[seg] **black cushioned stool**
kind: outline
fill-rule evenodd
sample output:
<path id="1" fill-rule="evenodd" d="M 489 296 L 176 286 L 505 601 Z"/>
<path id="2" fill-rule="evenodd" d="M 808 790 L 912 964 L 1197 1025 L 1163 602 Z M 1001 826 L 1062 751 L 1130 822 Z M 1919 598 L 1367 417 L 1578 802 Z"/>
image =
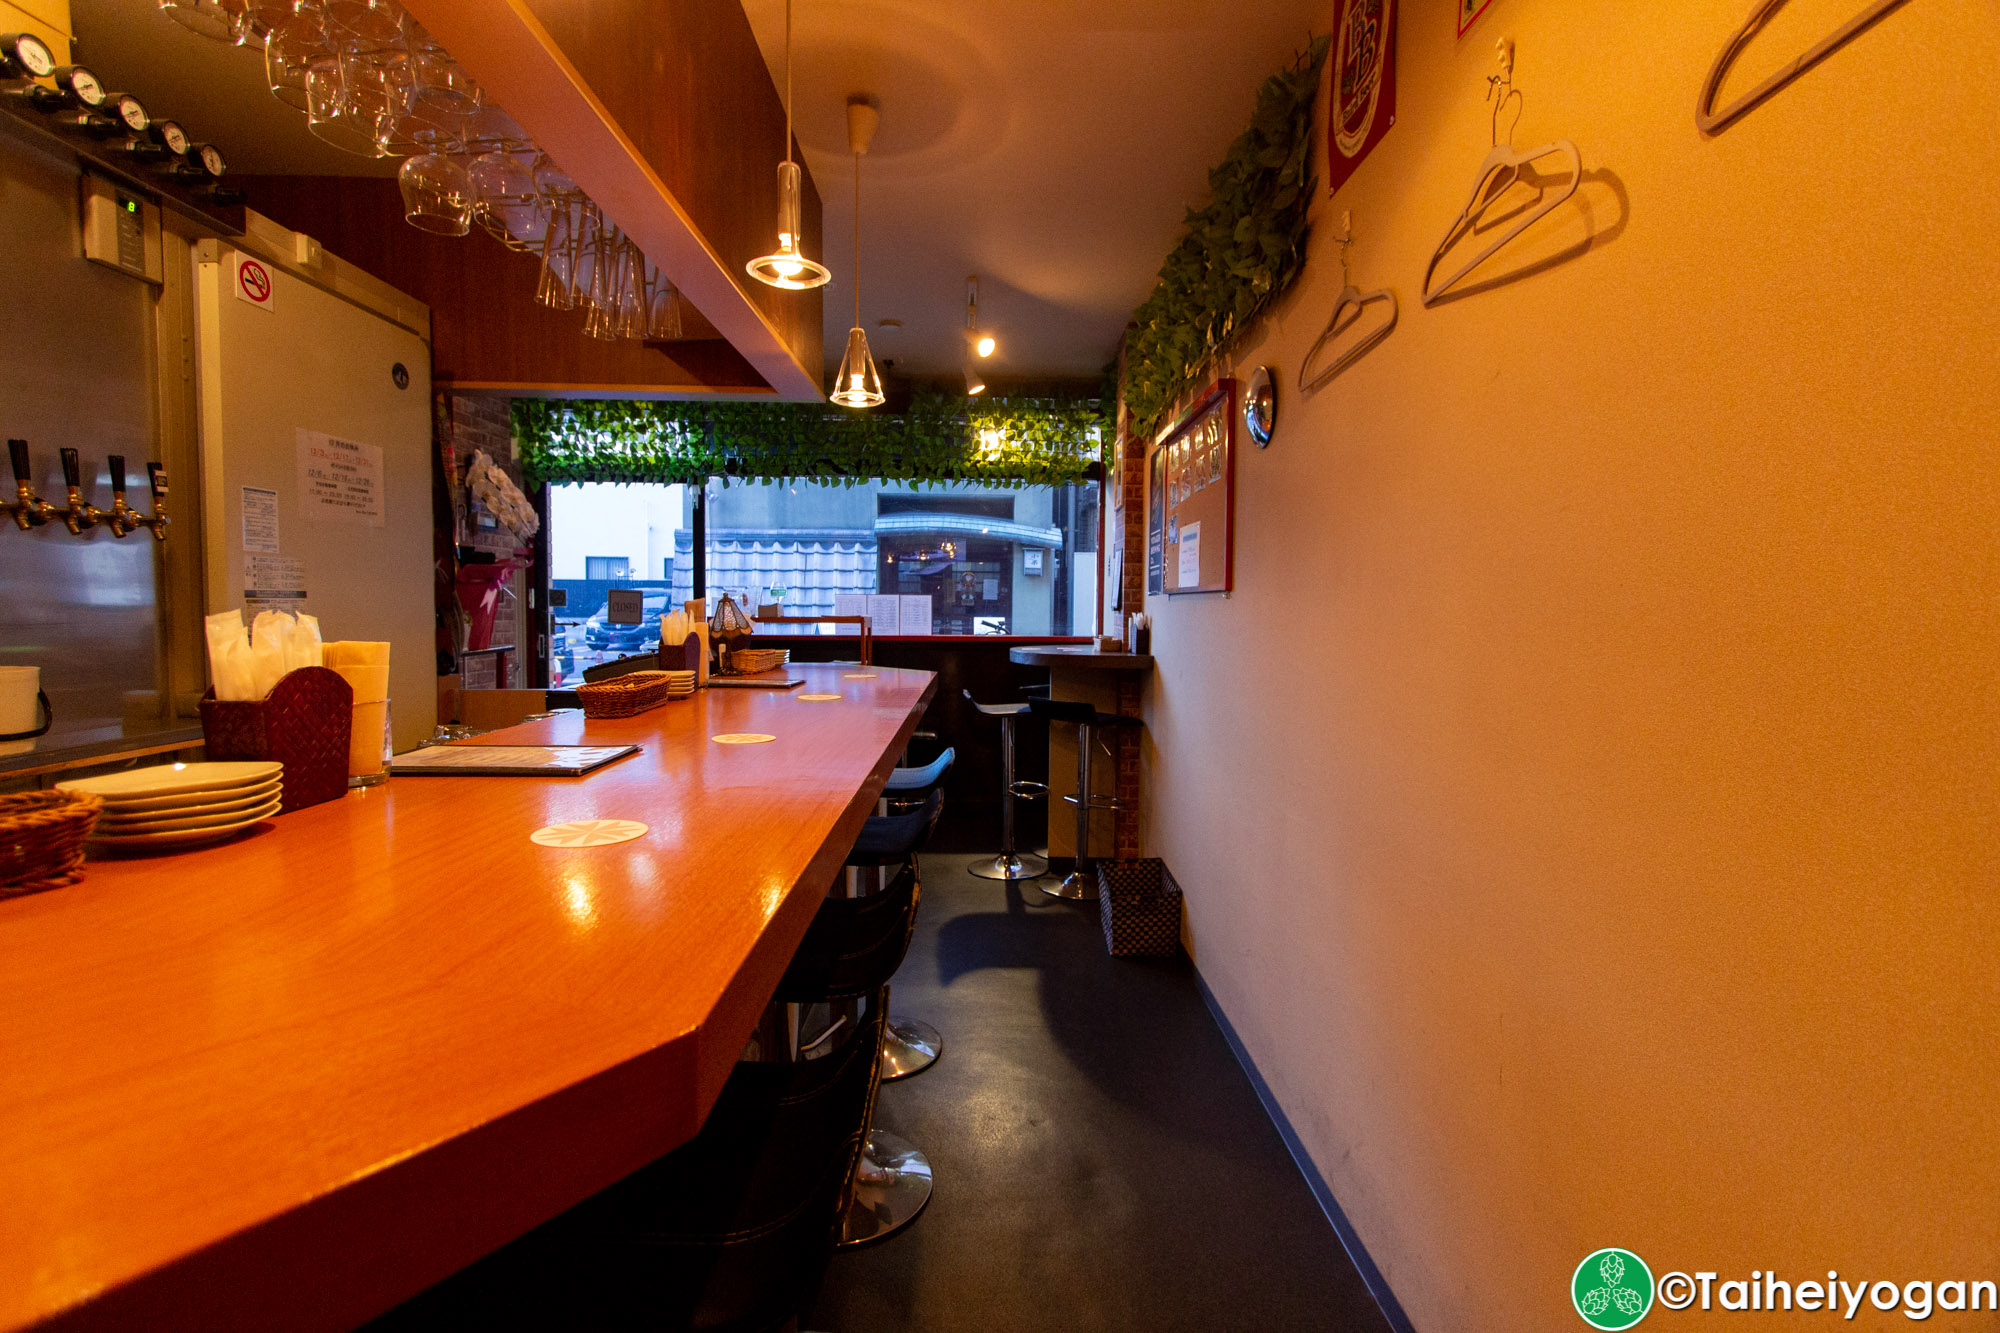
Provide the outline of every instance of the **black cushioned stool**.
<path id="1" fill-rule="evenodd" d="M 921 894 L 917 853 L 934 829 L 943 807 L 943 790 L 933 787 L 921 808 L 908 814 L 869 817 L 847 860 L 848 896 L 823 903 L 813 929 L 820 929 L 820 918 L 837 920 L 896 910 L 895 904 L 908 899 L 905 927 L 897 949 L 864 953 L 853 951 L 836 957 L 834 969 L 825 978 L 788 976 L 778 989 L 781 998 L 797 990 L 842 995 L 882 988 L 884 994 L 906 951 Z M 871 1126 L 842 1221 L 842 1246 L 884 1238 L 912 1222 L 931 1194 L 931 1167 L 921 1152 L 897 1136 Z M 936 1033 L 925 1025 L 907 1024 L 921 1030 L 940 1046 Z M 885 873 L 895 874 L 887 887 L 876 887 Z"/>
<path id="2" fill-rule="evenodd" d="M 964 698 L 983 714 L 1000 718 L 1002 774 L 1002 843 L 997 857 L 976 861 L 969 869 L 973 875 L 984 878 L 1011 881 L 1033 880 L 1048 872 L 1046 860 L 1037 856 L 1016 853 L 1014 799 L 1038 799 L 1048 792 L 1047 784 L 1030 781 L 1017 781 L 1015 777 L 1015 722 L 1019 716 L 1029 711 L 1029 701 L 990 705 L 980 703 L 967 691 L 962 691 Z"/>
<path id="3" fill-rule="evenodd" d="M 1092 792 L 1093 753 L 1097 729 L 1138 724 L 1138 719 L 1098 711 L 1092 704 L 1080 701 L 1033 699 L 1026 702 L 1028 711 L 1053 723 L 1071 723 L 1077 727 L 1077 794 L 1062 797 L 1077 807 L 1075 838 L 1075 864 L 1072 873 L 1056 884 L 1042 886 L 1042 893 L 1069 900 L 1091 901 L 1099 896 L 1088 845 L 1090 814 L 1092 810 L 1123 810 L 1129 804 L 1114 797 L 1098 796 Z"/>
<path id="4" fill-rule="evenodd" d="M 927 1070 L 942 1053 L 942 1038 L 936 1029 L 925 1021 L 891 1016 L 888 1021 L 882 1053 L 882 1079 L 893 1082 Z M 955 760 L 955 750 L 948 748 L 927 765 L 894 769 L 878 806 L 878 814 L 889 815 L 891 805 L 923 805 L 931 794 L 939 790 Z M 859 864 L 850 856 L 848 873 L 849 894 L 864 891 L 870 866 Z M 872 838 L 866 829 L 863 838 Z"/>
<path id="5" fill-rule="evenodd" d="M 832 1251 L 878 1087 L 875 1059 L 887 997 L 879 994 L 817 1006 L 818 1033 L 804 1034 L 784 1017 L 800 1007 L 775 1004 L 694 1139 L 366 1326 L 368 1333 L 471 1333 L 503 1328 L 701 1330 L 711 1333 L 766 1333 L 786 1326 L 811 1304 Z M 877 923 L 885 932 L 903 924 L 891 918 Z M 790 1026 L 789 1039 L 768 1039 Z"/>

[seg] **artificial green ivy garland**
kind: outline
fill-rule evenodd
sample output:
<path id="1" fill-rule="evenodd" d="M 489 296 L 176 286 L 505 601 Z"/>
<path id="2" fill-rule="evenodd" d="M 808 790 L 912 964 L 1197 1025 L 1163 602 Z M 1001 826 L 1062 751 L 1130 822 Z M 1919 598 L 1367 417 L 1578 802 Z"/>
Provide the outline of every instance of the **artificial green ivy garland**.
<path id="1" fill-rule="evenodd" d="M 1211 202 L 1186 214 L 1188 233 L 1167 257 L 1152 293 L 1135 313 L 1126 344 L 1125 402 L 1133 438 L 1149 436 L 1177 398 L 1198 383 L 1210 358 L 1292 284 L 1303 267 L 1308 232 L 1307 213 L 1316 182 L 1314 106 L 1328 49 L 1327 37 L 1314 40 L 1289 68 L 1268 78 L 1259 89 L 1253 121 L 1209 176 Z"/>
<path id="2" fill-rule="evenodd" d="M 699 483 L 713 477 L 787 482 L 800 479 L 854 485 L 873 480 L 978 483 L 997 486 L 1060 485 L 1093 476 L 1106 428 L 1105 401 L 1095 395 L 968 398 L 919 387 L 905 413 L 855 412 L 818 403 L 557 400 L 515 399 L 511 408 L 520 460 L 529 479 L 544 483 Z"/>

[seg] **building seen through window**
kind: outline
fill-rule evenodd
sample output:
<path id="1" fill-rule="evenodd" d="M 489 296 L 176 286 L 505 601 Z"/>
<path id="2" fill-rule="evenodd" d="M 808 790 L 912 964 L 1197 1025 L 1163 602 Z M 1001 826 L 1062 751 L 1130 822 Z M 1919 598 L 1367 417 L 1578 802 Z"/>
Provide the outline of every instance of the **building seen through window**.
<path id="1" fill-rule="evenodd" d="M 709 484 L 706 503 L 704 564 L 709 607 L 725 592 L 756 606 L 779 605 L 789 617 L 870 614 L 875 634 L 1067 636 L 1096 633 L 1100 500 L 1096 483 L 1011 489 L 965 484 L 866 483 L 853 486 L 804 482 Z M 551 641 L 551 682 L 570 679 L 595 662 L 646 650 L 658 641 L 658 615 L 693 598 L 696 562 L 692 487 L 579 485 L 550 488 L 551 586 L 563 594 Z M 604 610 L 612 587 L 641 589 L 645 617 L 639 626 L 609 624 Z M 853 632 L 850 626 L 768 626 L 759 632 Z"/>

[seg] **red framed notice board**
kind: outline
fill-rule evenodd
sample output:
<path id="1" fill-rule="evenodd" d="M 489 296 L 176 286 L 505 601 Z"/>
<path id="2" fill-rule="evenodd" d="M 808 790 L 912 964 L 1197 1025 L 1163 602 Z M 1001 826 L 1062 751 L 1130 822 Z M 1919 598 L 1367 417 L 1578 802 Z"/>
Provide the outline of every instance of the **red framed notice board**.
<path id="1" fill-rule="evenodd" d="M 1184 417 L 1156 439 L 1147 461 L 1148 592 L 1165 594 L 1229 592 L 1233 583 L 1233 490 L 1237 385 L 1233 379 L 1220 379 Z"/>

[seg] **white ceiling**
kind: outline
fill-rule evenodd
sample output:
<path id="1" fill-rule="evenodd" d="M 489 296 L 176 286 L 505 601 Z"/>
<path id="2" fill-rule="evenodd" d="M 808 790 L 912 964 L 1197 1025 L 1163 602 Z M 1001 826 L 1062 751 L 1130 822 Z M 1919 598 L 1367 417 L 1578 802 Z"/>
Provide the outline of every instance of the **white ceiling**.
<path id="1" fill-rule="evenodd" d="M 961 365 L 966 276 L 980 275 L 982 327 L 1000 340 L 991 376 L 1095 376 L 1111 357 L 1130 312 L 1146 295 L 1191 203 L 1201 202 L 1208 172 L 1250 119 L 1256 86 L 1331 21 L 1329 0 L 793 0 L 797 135 L 825 206 L 823 260 L 836 275 L 825 289 L 828 369 L 838 361 L 852 320 L 853 160 L 846 149 L 845 100 L 851 92 L 871 93 L 880 101 L 881 125 L 862 167 L 862 320 L 877 354 L 905 374 L 955 374 Z M 71 0 L 78 56 L 114 86 L 220 145 L 237 173 L 392 175 L 397 163 L 356 158 L 322 143 L 264 89 L 261 52 L 224 46 L 185 31 L 146 0 Z M 744 0 L 775 82 L 782 86 L 784 0 Z"/>
<path id="2" fill-rule="evenodd" d="M 961 365 L 966 275 L 981 278 L 981 324 L 1000 340 L 989 374 L 1093 376 L 1114 356 L 1118 337 L 1177 237 L 1185 208 L 1205 195 L 1207 173 L 1250 120 L 1257 86 L 1332 21 L 1327 0 L 793 0 L 795 114 L 807 164 L 825 203 L 826 335 L 829 362 L 837 362 L 854 315 L 850 280 L 854 162 L 846 147 L 845 102 L 850 92 L 876 95 L 882 119 L 871 152 L 862 160 L 862 319 L 878 358 L 893 358 L 902 373 L 955 373 Z M 784 0 L 744 0 L 772 73 L 782 88 Z M 901 329 L 878 329 L 884 317 L 903 320 Z"/>

